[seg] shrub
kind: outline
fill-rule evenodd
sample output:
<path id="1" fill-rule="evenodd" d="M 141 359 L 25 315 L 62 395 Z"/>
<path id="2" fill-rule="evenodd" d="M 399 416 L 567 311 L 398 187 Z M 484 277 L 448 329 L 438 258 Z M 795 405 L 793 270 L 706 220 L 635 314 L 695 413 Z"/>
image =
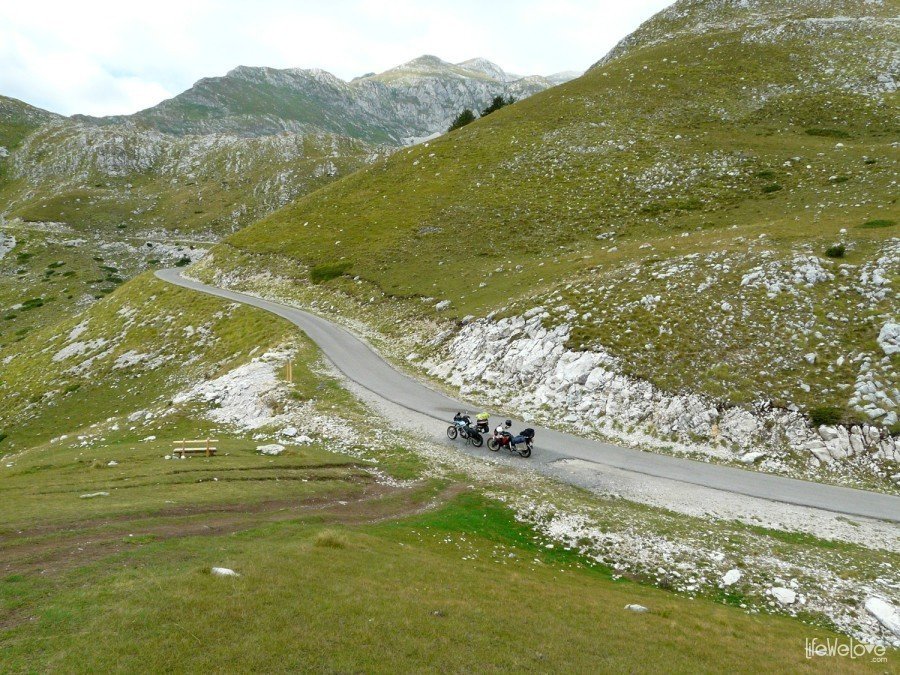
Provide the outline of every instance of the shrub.
<path id="1" fill-rule="evenodd" d="M 821 425 L 831 425 L 838 424 L 843 417 L 843 409 L 831 406 L 821 406 L 809 409 L 809 415 L 811 423 L 817 427 Z"/>
<path id="2" fill-rule="evenodd" d="M 43 298 L 32 298 L 27 300 L 22 303 L 22 310 L 29 310 L 43 306 L 45 302 Z"/>
<path id="3" fill-rule="evenodd" d="M 765 169 L 758 172 L 754 175 L 758 178 L 774 178 L 776 174 L 774 170 L 769 169 Z"/>
<path id="4" fill-rule="evenodd" d="M 343 275 L 350 267 L 350 262 L 340 262 L 338 263 L 331 263 L 314 266 L 310 271 L 310 279 L 313 283 L 317 284 L 332 280 Z"/>
<path id="5" fill-rule="evenodd" d="M 766 194 L 774 193 L 783 189 L 781 185 L 777 183 L 772 183 L 767 185 L 762 188 L 762 192 Z"/>
<path id="6" fill-rule="evenodd" d="M 846 250 L 844 244 L 836 244 L 827 248 L 825 252 L 826 256 L 833 258 L 843 258 Z"/>
<path id="7" fill-rule="evenodd" d="M 887 219 L 874 219 L 866 222 L 859 226 L 860 228 L 869 229 L 875 229 L 889 227 L 896 225 L 896 221 Z"/>
<path id="8" fill-rule="evenodd" d="M 191 260 L 188 256 L 184 256 L 177 261 L 176 260 L 175 267 L 184 267 L 190 264 Z"/>
<path id="9" fill-rule="evenodd" d="M 6 438 L 9 436 L 6 433 L 0 432 L 0 442 L 1 442 Z"/>
<path id="10" fill-rule="evenodd" d="M 315 547 L 339 549 L 347 548 L 347 541 L 344 535 L 333 530 L 324 530 L 317 534 L 313 544 Z"/>
<path id="11" fill-rule="evenodd" d="M 466 108 L 455 118 L 448 129 L 448 132 L 461 128 L 472 122 L 476 119 L 474 112 L 470 109 Z"/>

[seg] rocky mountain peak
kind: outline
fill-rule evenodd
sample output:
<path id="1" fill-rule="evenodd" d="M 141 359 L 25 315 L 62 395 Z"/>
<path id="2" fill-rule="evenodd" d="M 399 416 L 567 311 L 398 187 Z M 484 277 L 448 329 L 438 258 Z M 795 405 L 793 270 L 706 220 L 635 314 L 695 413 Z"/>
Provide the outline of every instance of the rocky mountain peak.
<path id="1" fill-rule="evenodd" d="M 510 82 L 520 78 L 519 76 L 510 74 L 505 71 L 498 65 L 482 57 L 477 57 L 456 64 L 457 66 L 487 75 L 492 78 L 501 82 Z"/>

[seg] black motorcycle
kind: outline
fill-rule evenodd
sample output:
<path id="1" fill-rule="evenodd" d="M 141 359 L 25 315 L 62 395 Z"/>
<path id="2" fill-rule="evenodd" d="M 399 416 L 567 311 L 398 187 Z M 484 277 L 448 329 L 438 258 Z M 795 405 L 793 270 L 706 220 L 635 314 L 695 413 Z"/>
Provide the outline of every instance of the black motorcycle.
<path id="1" fill-rule="evenodd" d="M 458 413 L 453 417 L 453 424 L 447 428 L 447 435 L 449 439 L 454 440 L 459 437 L 476 447 L 481 447 L 484 442 L 483 437 L 477 428 L 473 426 L 469 416 Z"/>

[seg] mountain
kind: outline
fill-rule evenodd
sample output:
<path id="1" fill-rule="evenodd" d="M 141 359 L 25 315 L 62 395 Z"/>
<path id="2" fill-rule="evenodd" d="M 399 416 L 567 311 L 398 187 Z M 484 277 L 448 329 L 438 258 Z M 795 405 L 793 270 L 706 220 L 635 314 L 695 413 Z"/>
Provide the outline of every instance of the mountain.
<path id="1" fill-rule="evenodd" d="M 61 119 L 59 115 L 40 109 L 18 100 L 0 95 L 0 148 L 0 158 L 6 157 L 29 133 L 44 124 Z"/>
<path id="2" fill-rule="evenodd" d="M 386 332 L 384 344 L 428 375 L 488 396 L 484 401 L 587 426 L 611 437 L 761 466 L 786 473 L 854 463 L 864 475 L 891 473 L 900 400 L 896 282 L 900 269 L 896 194 L 897 74 L 895 52 L 898 19 L 891 3 L 860 1 L 683 0 L 656 16 L 575 81 L 544 91 L 428 144 L 406 148 L 314 193 L 230 237 L 197 270 L 206 277 L 254 288 L 250 275 L 264 268 L 287 285 L 265 282 L 279 293 L 331 275 L 333 280 L 305 291 Z"/>
<path id="3" fill-rule="evenodd" d="M 499 94 L 523 98 L 554 85 L 555 81 L 536 76 L 523 78 L 508 75 L 498 66 L 484 59 L 474 59 L 458 64 L 451 64 L 436 57 L 426 55 L 379 74 L 366 75 L 346 82 L 325 71 L 316 69 L 280 69 L 240 66 L 222 77 L 204 78 L 182 94 L 134 115 L 103 118 L 81 118 L 96 124 L 129 124 L 177 135 L 227 133 L 248 136 L 315 130 L 356 138 L 369 143 L 399 145 L 443 131 L 460 110 L 467 107 L 480 110 Z"/>
<path id="4" fill-rule="evenodd" d="M 0 249 L 15 251 L 0 262 L 0 311 L 11 319 L 0 323 L 0 344 L 19 339 L 48 321 L 55 321 L 109 293 L 116 285 L 146 269 L 197 257 L 216 239 L 252 223 L 295 199 L 394 151 L 398 145 L 442 132 L 461 108 L 485 106 L 498 92 L 521 98 L 553 85 L 540 77 L 496 80 L 473 65 L 453 65 L 427 55 L 381 74 L 345 82 L 323 71 L 238 67 L 223 77 L 203 79 L 183 94 L 132 116 L 65 118 L 9 98 L 0 98 L 0 223 L 9 222 Z M 472 61 L 480 68 L 502 73 L 500 68 L 483 60 Z"/>

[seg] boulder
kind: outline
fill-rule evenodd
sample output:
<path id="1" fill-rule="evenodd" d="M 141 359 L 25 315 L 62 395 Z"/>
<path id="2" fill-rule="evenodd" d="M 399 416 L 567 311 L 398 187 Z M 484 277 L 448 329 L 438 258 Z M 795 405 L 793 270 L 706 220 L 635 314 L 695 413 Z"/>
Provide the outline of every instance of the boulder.
<path id="1" fill-rule="evenodd" d="M 852 454 L 858 455 L 864 453 L 865 447 L 861 431 L 859 426 L 852 426 L 849 436 L 849 442 Z"/>
<path id="2" fill-rule="evenodd" d="M 771 594 L 781 605 L 790 605 L 795 603 L 797 595 L 796 592 L 790 589 L 782 587 L 775 587 L 769 590 Z"/>
<path id="3" fill-rule="evenodd" d="M 639 604 L 629 604 L 625 606 L 626 610 L 639 613 L 644 613 L 649 611 L 648 608 Z"/>
<path id="4" fill-rule="evenodd" d="M 742 576 L 742 572 L 737 569 L 731 569 L 722 577 L 722 585 L 728 587 L 726 586 L 731 586 L 736 583 L 740 580 Z"/>
<path id="5" fill-rule="evenodd" d="M 877 339 L 879 345 L 886 355 L 890 356 L 896 353 L 900 353 L 900 323 L 890 321 L 882 326 Z"/>
<path id="6" fill-rule="evenodd" d="M 232 569 L 221 567 L 212 567 L 211 572 L 214 576 L 227 577 L 238 577 L 241 575 Z"/>
<path id="7" fill-rule="evenodd" d="M 257 450 L 260 454 L 267 455 L 276 456 L 282 454 L 286 447 L 280 444 L 274 443 L 273 444 L 269 444 L 257 446 Z"/>
<path id="8" fill-rule="evenodd" d="M 818 432 L 821 438 L 826 442 L 838 438 L 838 433 L 836 427 L 824 425 L 822 425 L 818 428 Z"/>
<path id="9" fill-rule="evenodd" d="M 804 447 L 818 459 L 821 463 L 831 463 L 834 459 L 823 441 L 817 439 L 813 439 L 805 443 Z"/>
<path id="10" fill-rule="evenodd" d="M 886 629 L 891 632 L 894 636 L 900 638 L 900 610 L 890 602 L 882 598 L 873 596 L 867 599 L 865 603 L 865 609 L 871 615 Z"/>

